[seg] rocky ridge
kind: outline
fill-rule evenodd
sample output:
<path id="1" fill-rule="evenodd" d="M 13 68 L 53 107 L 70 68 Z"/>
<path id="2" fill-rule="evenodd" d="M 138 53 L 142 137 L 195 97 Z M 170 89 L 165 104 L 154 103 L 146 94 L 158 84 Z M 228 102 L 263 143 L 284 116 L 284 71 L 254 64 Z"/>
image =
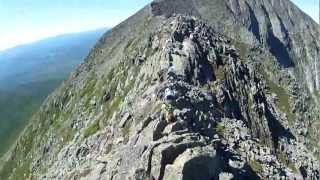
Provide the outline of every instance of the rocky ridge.
<path id="1" fill-rule="evenodd" d="M 151 3 L 151 11 L 153 15 L 169 17 L 174 14 L 192 15 L 198 17 L 205 21 L 217 31 L 227 36 L 236 41 L 235 44 L 239 50 L 241 55 L 250 56 L 249 60 L 255 62 L 260 63 L 259 71 L 264 72 L 263 79 L 268 80 L 268 84 L 274 94 L 277 94 L 280 102 L 279 104 L 281 111 L 285 113 L 291 124 L 294 124 L 291 129 L 296 130 L 302 129 L 304 135 L 300 138 L 305 140 L 309 147 L 319 155 L 319 146 L 317 142 L 320 136 L 319 128 L 320 126 L 318 119 L 320 114 L 319 109 L 319 58 L 319 25 L 292 3 L 288 0 L 259 0 L 255 1 L 247 0 L 173 0 L 157 0 Z"/>
<path id="2" fill-rule="evenodd" d="M 104 179 L 209 179 L 221 177 L 254 178 L 304 178 L 314 178 L 319 177 L 319 165 L 311 154 L 307 155 L 305 147 L 299 146 L 290 132 L 283 133 L 290 130 L 283 127 L 275 109 L 275 105 L 267 101 L 264 85 L 257 72 L 239 61 L 237 51 L 224 37 L 216 35 L 214 31 L 201 22 L 189 17 L 178 16 L 165 21 L 160 31 L 156 33 L 150 41 L 152 48 L 163 47 L 160 58 L 146 58 L 140 69 L 142 73 L 145 66 L 158 64 L 153 73 L 152 78 L 154 82 L 141 95 L 135 94 L 133 98 L 125 97 L 133 100 L 131 109 L 121 108 L 119 116 L 121 120 L 111 131 L 107 129 L 103 137 L 111 136 L 112 146 L 117 145 L 106 154 L 108 155 L 92 153 L 89 145 L 83 157 L 97 156 L 93 161 L 94 165 L 85 163 L 74 170 L 74 166 L 65 172 L 55 171 L 65 164 L 65 157 L 72 157 L 72 154 L 64 155 L 57 165 L 53 165 L 53 173 L 46 177 L 53 178 L 70 176 L 76 178 L 83 171 L 87 170 L 86 178 L 99 176 Z M 160 111 L 156 107 L 164 98 L 164 93 L 167 88 L 175 91 L 176 97 L 173 103 L 175 122 L 170 124 L 160 118 Z M 145 112 L 145 118 L 138 124 L 133 123 L 142 117 L 135 117 L 141 111 Z M 120 130 L 130 123 L 127 138 Z M 122 107 L 126 107 L 131 102 L 124 101 Z M 94 138 L 90 144 L 97 144 L 97 140 Z M 145 111 L 146 107 L 153 110 Z M 68 149 L 61 152 L 70 152 Z M 112 122 L 117 120 L 112 118 Z M 274 151 L 279 151 L 277 155 Z M 304 174 L 300 171 L 308 173 Z"/>
<path id="3" fill-rule="evenodd" d="M 36 179 L 223 179 L 294 179 L 319 179 L 319 162 L 307 146 L 308 122 L 304 118 L 313 113 L 312 103 L 306 107 L 306 102 L 313 102 L 309 94 L 303 91 L 299 81 L 278 66 L 277 58 L 265 48 L 257 46 L 241 46 L 231 38 L 227 38 L 218 28 L 193 16 L 173 14 L 164 16 L 151 4 L 102 38 L 83 64 L 78 69 L 55 93 L 50 96 L 25 131 L 14 148 L 0 173 L 0 177 L 15 179 L 27 178 Z M 168 104 L 172 107 L 173 121 L 169 123 L 163 119 L 162 104 Z M 284 84 L 289 86 L 289 96 L 286 89 L 281 88 Z M 286 110 L 293 105 L 295 112 Z M 169 91 L 171 101 L 166 100 Z M 297 97 L 293 102 L 291 96 Z M 279 73 L 276 77 L 272 72 Z M 280 86 L 273 83 L 278 81 Z"/>

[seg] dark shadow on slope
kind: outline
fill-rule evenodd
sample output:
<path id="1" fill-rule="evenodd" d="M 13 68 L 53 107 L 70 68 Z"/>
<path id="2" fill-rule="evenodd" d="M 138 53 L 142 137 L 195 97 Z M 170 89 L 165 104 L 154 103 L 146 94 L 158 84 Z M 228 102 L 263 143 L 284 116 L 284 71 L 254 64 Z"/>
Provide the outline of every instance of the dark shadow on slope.
<path id="1" fill-rule="evenodd" d="M 249 10 L 250 16 L 250 20 L 251 20 L 249 28 L 249 31 L 251 31 L 255 37 L 256 37 L 259 42 L 261 41 L 260 34 L 259 22 L 258 21 L 253 10 L 247 2 L 246 3 L 246 4 Z"/>
<path id="2" fill-rule="evenodd" d="M 273 33 L 271 29 L 269 29 L 267 37 L 267 43 L 269 47 L 271 52 L 277 59 L 280 65 L 285 68 L 294 67 L 294 63 L 291 58 L 286 47 Z"/>
<path id="3" fill-rule="evenodd" d="M 241 169 L 237 169 L 229 166 L 230 165 L 226 165 L 223 167 L 224 172 L 228 172 L 233 174 L 235 180 L 255 180 L 260 179 L 258 175 L 254 172 L 250 166 L 246 163 Z M 219 148 L 217 151 L 217 153 L 220 157 L 224 157 L 224 164 L 228 164 L 229 162 L 229 160 L 236 161 L 241 161 L 241 159 L 239 159 L 238 155 L 236 155 L 230 152 L 223 150 L 223 148 Z M 217 177 L 217 180 L 220 178 L 218 177 Z"/>
<path id="4" fill-rule="evenodd" d="M 229 166 L 228 163 L 229 159 L 234 160 L 239 160 L 236 155 L 224 150 L 224 148 L 218 145 L 215 157 L 204 156 L 200 156 L 192 159 L 185 163 L 182 173 L 183 175 L 182 180 L 219 180 L 219 174 L 223 172 L 233 174 L 234 178 L 232 179 L 241 180 L 254 180 L 259 179 L 259 176 L 254 172 L 250 166 L 246 165 L 240 169 L 236 169 Z"/>
<path id="5" fill-rule="evenodd" d="M 244 119 L 242 115 L 241 109 L 240 107 L 240 103 L 236 100 L 235 99 L 235 98 L 230 99 L 228 98 L 229 99 L 225 102 L 224 107 L 225 116 L 232 119 L 232 118 L 237 119 Z"/>
<path id="6" fill-rule="evenodd" d="M 284 24 L 282 20 L 279 16 L 277 16 L 280 23 L 280 25 L 282 33 L 286 34 L 285 35 L 284 39 L 287 39 L 289 37 L 289 33 L 287 29 L 286 29 Z"/>
<path id="7" fill-rule="evenodd" d="M 272 26 L 269 14 L 263 5 L 262 10 L 264 11 L 265 15 L 268 19 L 269 20 L 267 29 L 268 29 L 266 42 L 269 48 L 270 48 L 270 52 L 275 56 L 278 62 L 281 66 L 285 68 L 294 67 L 294 63 L 292 60 L 292 59 L 289 54 L 288 50 L 285 45 L 285 44 L 282 43 L 280 39 L 279 39 L 274 35 Z M 286 31 L 282 22 L 280 22 L 282 31 Z M 281 19 L 279 18 L 278 18 L 279 20 Z"/>
<path id="8" fill-rule="evenodd" d="M 218 176 L 219 178 L 219 173 L 222 172 L 222 166 L 223 164 L 218 156 L 215 156 L 214 158 L 207 156 L 202 156 L 191 159 L 190 161 L 189 161 L 185 163 L 182 173 L 183 175 L 182 180 L 213 180 L 217 179 Z"/>
<path id="9" fill-rule="evenodd" d="M 284 128 L 281 124 L 270 111 L 268 108 L 266 111 L 266 117 L 268 121 L 268 125 L 271 132 L 271 133 L 275 147 L 277 148 L 278 146 L 278 142 L 280 137 L 285 137 L 289 139 L 293 139 L 295 138 L 293 134 L 287 129 Z"/>
<path id="10" fill-rule="evenodd" d="M 300 172 L 303 177 L 306 178 L 308 174 L 305 167 L 301 166 L 299 169 Z"/>
<path id="11" fill-rule="evenodd" d="M 203 85 L 213 81 L 215 77 L 213 76 L 214 74 L 214 70 L 212 65 L 210 65 L 208 58 L 208 52 L 204 52 L 204 53 L 200 53 L 201 55 L 199 62 L 198 60 L 199 65 L 198 65 L 200 72 L 198 73 L 195 72 L 197 71 L 194 71 L 194 74 L 197 74 L 197 77 L 195 77 L 200 83 L 201 84 Z M 201 52 L 203 52 L 203 50 L 202 50 L 200 45 Z"/>

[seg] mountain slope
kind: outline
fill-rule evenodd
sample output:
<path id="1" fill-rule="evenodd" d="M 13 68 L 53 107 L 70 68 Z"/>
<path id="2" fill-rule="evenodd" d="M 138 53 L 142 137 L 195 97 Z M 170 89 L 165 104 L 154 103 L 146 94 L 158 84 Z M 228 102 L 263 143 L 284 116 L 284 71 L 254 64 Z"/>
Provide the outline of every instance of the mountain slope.
<path id="1" fill-rule="evenodd" d="M 153 13 L 157 15 L 164 15 L 169 16 L 174 13 L 191 14 L 202 18 L 225 34 L 248 44 L 252 44 L 257 43 L 269 48 L 271 53 L 276 57 L 281 66 L 288 68 L 293 67 L 298 71 L 297 78 L 306 79 L 309 88 L 312 92 L 315 90 L 319 91 L 319 67 L 317 63 L 319 58 L 317 47 L 319 47 L 319 25 L 288 0 L 259 0 L 255 1 L 247 0 L 215 0 L 211 1 L 205 0 L 177 0 L 173 1 L 167 0 L 158 0 L 152 3 L 153 9 Z M 179 5 L 184 4 L 184 6 Z"/>
<path id="2" fill-rule="evenodd" d="M 199 17 L 215 28 L 219 32 L 228 36 L 238 42 L 236 44 L 243 54 L 247 55 L 247 49 L 254 48 L 261 48 L 272 55 L 260 59 L 261 66 L 269 85 L 272 89 L 273 93 L 283 96 L 279 98 L 278 106 L 287 116 L 292 125 L 293 129 L 297 130 L 301 129 L 302 138 L 318 156 L 320 155 L 318 139 L 320 138 L 320 130 L 319 77 L 319 25 L 288 0 L 259 0 L 255 1 L 247 0 L 177 0 L 173 1 L 167 0 L 155 0 L 151 5 L 152 14 L 157 15 L 168 16 L 177 13 L 192 15 Z M 307 140 L 303 136 L 308 136 Z"/>
<path id="3" fill-rule="evenodd" d="M 35 81 L 41 81 L 46 80 L 49 76 L 53 79 L 64 79 L 75 66 L 86 56 L 97 40 L 106 30 L 105 28 L 99 29 L 93 31 L 78 33 L 62 35 L 56 37 L 50 38 L 29 44 L 20 46 L 0 52 L 0 59 L 1 63 L 0 70 L 0 88 L 3 90 L 12 90 L 9 88 L 15 88 L 15 86 Z"/>
<path id="4" fill-rule="evenodd" d="M 84 58 L 104 31 L 106 29 L 100 29 L 95 31 L 64 35 L 48 39 L 0 52 L 0 135 L 1 141 L 0 152 L 0 156 L 4 154 L 16 139 L 23 128 L 28 122 L 27 120 L 37 111 L 44 100 L 69 74 Z"/>
<path id="5" fill-rule="evenodd" d="M 319 162 L 316 157 L 318 146 L 313 140 L 318 135 L 316 131 L 310 132 L 310 124 L 315 125 L 317 114 L 317 104 L 307 86 L 302 85 L 294 73 L 290 73 L 291 61 L 296 62 L 295 58 L 281 57 L 271 49 L 278 46 L 279 41 L 258 41 L 245 25 L 229 22 L 230 8 L 227 8 L 226 3 L 247 1 L 208 1 L 177 0 L 173 1 L 156 1 L 125 21 L 103 36 L 86 59 L 63 85 L 48 97 L 38 113 L 33 116 L 32 123 L 25 130 L 17 144 L 8 155 L 0 173 L 0 177 L 18 179 L 29 177 L 36 179 L 201 179 L 266 179 L 295 178 L 319 179 Z M 276 1 L 265 0 L 257 2 L 254 13 L 262 4 L 269 15 L 275 11 Z M 288 1 L 280 1 L 283 9 L 295 7 Z M 261 32 L 258 39 L 273 39 L 271 30 L 266 38 Z M 245 37 L 252 37 L 250 41 L 244 42 Z M 287 52 L 290 57 L 291 50 L 281 49 Z M 295 16 L 301 12 L 296 9 Z"/>

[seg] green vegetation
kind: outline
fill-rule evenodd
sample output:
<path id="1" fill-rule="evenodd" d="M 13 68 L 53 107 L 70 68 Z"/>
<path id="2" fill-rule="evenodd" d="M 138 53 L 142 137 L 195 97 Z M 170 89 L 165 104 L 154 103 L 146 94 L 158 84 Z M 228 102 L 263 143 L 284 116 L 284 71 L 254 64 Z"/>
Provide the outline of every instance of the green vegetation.
<path id="1" fill-rule="evenodd" d="M 39 82 L 35 82 L 21 85 L 17 87 L 13 90 L 7 91 L 0 91 L 0 137 L 6 137 L 1 139 L 0 156 L 7 151 L 10 146 L 16 139 L 28 122 L 27 119 L 31 118 L 32 114 L 36 112 L 48 94 L 56 87 L 60 84 L 62 80 L 48 80 L 50 81 Z"/>
<path id="2" fill-rule="evenodd" d="M 108 84 L 108 86 L 109 92 L 112 98 L 107 102 L 106 102 L 104 110 L 105 118 L 105 122 L 101 122 L 104 124 L 108 123 L 107 122 L 113 115 L 121 105 L 123 103 L 124 99 L 127 95 L 134 87 L 136 80 L 136 78 L 130 79 L 131 77 L 135 77 L 138 75 L 139 71 L 139 67 L 135 67 L 130 61 L 124 61 L 126 62 L 121 62 L 118 66 L 114 67 L 107 75 L 107 79 L 104 80 L 103 84 Z M 120 92 L 118 88 L 122 89 L 121 90 Z"/>
<path id="3" fill-rule="evenodd" d="M 123 97 L 121 96 L 117 96 L 115 97 L 114 97 L 112 101 L 109 105 L 106 110 L 107 110 L 107 114 L 108 118 L 111 118 L 113 114 L 119 107 L 122 103 L 123 101 Z"/>
<path id="4" fill-rule="evenodd" d="M 263 171 L 263 167 L 262 166 L 257 160 L 253 159 L 249 161 L 249 165 L 252 169 L 254 171 L 258 173 L 261 173 Z"/>
<path id="5" fill-rule="evenodd" d="M 217 124 L 215 128 L 214 129 L 219 135 L 223 136 L 226 130 L 225 126 L 221 125 L 222 124 Z"/>
<path id="6" fill-rule="evenodd" d="M 318 138 L 319 140 L 319 135 L 317 135 L 317 132 L 314 132 L 320 127 L 320 123 L 314 123 L 313 126 L 308 129 L 308 131 L 309 131 L 307 136 L 308 140 L 307 144 L 306 144 L 308 149 L 311 151 L 320 149 L 320 144 Z M 316 153 L 314 154 L 319 161 L 320 159 L 320 153 Z"/>
<path id="7" fill-rule="evenodd" d="M 79 83 L 76 90 L 71 81 L 66 81 L 63 87 L 58 88 L 55 95 L 51 96 L 41 110 L 32 118 L 32 125 L 27 129 L 23 136 L 19 141 L 19 144 L 13 152 L 15 153 L 9 160 L 3 164 L 3 169 L 0 173 L 0 177 L 7 179 L 11 176 L 14 179 L 26 179 L 29 177 L 31 164 L 35 159 L 34 155 L 38 153 L 36 147 L 42 147 L 52 134 L 59 141 L 55 141 L 52 151 L 53 154 L 57 154 L 66 143 L 72 140 L 75 134 L 78 130 L 73 125 L 74 119 L 79 111 L 96 115 L 102 113 L 100 119 L 93 123 L 88 125 L 84 130 L 82 136 L 83 139 L 90 137 L 106 125 L 110 119 L 117 111 L 121 106 L 128 93 L 134 88 L 139 71 L 139 66 L 135 66 L 134 62 L 129 57 L 116 66 L 108 73 L 98 75 L 93 69 L 88 68 L 88 72 L 87 76 L 81 74 L 84 84 Z M 130 125 L 129 121 L 123 129 L 126 141 L 128 140 L 130 131 Z M 130 45 L 130 52 L 134 48 L 139 41 L 135 40 Z M 44 165 L 37 171 L 45 173 L 47 167 Z M 95 62 L 87 58 L 89 66 Z M 106 99 L 103 98 L 107 93 L 111 97 Z M 96 100 L 94 104 L 90 103 L 92 99 Z M 42 159 L 47 157 L 39 155 Z M 101 107 L 104 112 L 101 113 Z"/>
<path id="8" fill-rule="evenodd" d="M 52 119 L 51 124 L 57 133 L 57 137 L 58 136 L 60 140 L 60 144 L 59 145 L 61 146 L 72 140 L 76 132 L 76 129 L 73 129 L 71 126 L 71 121 L 68 121 L 71 117 L 73 113 L 72 108 L 70 107 L 68 108 L 60 111 L 58 110 L 54 110 L 56 111 L 54 114 L 50 113 L 46 115 L 48 116 L 43 118 L 48 119 Z M 71 99 L 69 97 L 65 97 L 63 101 L 61 103 L 63 102 L 64 105 L 68 103 Z M 44 125 L 42 126 L 48 127 L 51 125 Z M 43 131 L 42 133 L 44 134 L 47 132 Z M 42 128 L 46 130 L 48 128 Z"/>
<path id="9" fill-rule="evenodd" d="M 70 128 L 62 128 L 58 131 L 59 133 L 57 134 L 59 134 L 61 138 L 62 144 L 64 144 L 72 140 L 75 134 L 75 130 Z"/>
<path id="10" fill-rule="evenodd" d="M 62 82 L 69 74 L 87 55 L 91 48 L 107 29 L 100 29 L 95 31 L 80 33 L 59 36 L 47 39 L 24 46 L 13 48 L 5 51 L 1 54 L 0 58 L 2 69 L 0 73 L 0 138 L 1 136 L 0 156 L 2 156 L 10 147 L 18 137 L 32 116 L 39 108 L 47 96 L 62 83 Z"/>
<path id="11" fill-rule="evenodd" d="M 277 157 L 280 161 L 281 162 L 285 164 L 285 166 L 286 164 L 288 168 L 294 172 L 297 172 L 297 168 L 296 168 L 294 163 L 288 159 L 288 156 L 283 152 L 278 152 L 277 155 Z"/>
<path id="12" fill-rule="evenodd" d="M 269 87 L 271 92 L 276 94 L 278 98 L 277 105 L 280 110 L 287 115 L 288 119 L 289 122 L 292 123 L 295 121 L 296 117 L 294 113 L 292 113 L 290 103 L 290 97 L 286 90 L 278 85 L 269 80 L 267 82 L 268 87 Z"/>
<path id="13" fill-rule="evenodd" d="M 0 172 L 0 177 L 2 178 L 6 178 L 10 176 L 11 175 L 13 180 L 14 179 L 25 179 L 30 176 L 30 168 L 31 160 L 30 151 L 33 147 L 35 138 L 37 134 L 37 131 L 28 131 L 26 135 L 27 136 L 22 137 L 20 144 L 17 145 L 16 150 L 14 156 L 4 163 L 4 165 L 1 171 Z"/>
<path id="14" fill-rule="evenodd" d="M 287 164 L 288 160 L 286 154 L 285 154 L 282 152 L 278 152 L 277 155 L 277 157 L 280 161 L 281 162 L 285 164 Z"/>
<path id="15" fill-rule="evenodd" d="M 296 172 L 294 173 L 298 172 L 298 171 L 294 163 L 290 162 L 288 165 L 288 167 L 291 171 L 292 169 L 292 172 Z"/>
<path id="16" fill-rule="evenodd" d="M 246 62 L 247 57 L 246 57 L 248 53 L 249 49 L 249 45 L 246 44 L 239 41 L 235 41 L 234 43 L 237 50 L 238 50 L 240 57 L 240 61 L 242 62 Z"/>
<path id="17" fill-rule="evenodd" d="M 96 122 L 92 124 L 86 128 L 83 135 L 83 139 L 85 139 L 96 133 L 100 128 L 99 129 L 99 124 L 100 123 Z"/>
<path id="18" fill-rule="evenodd" d="M 125 50 L 130 50 L 137 47 L 138 43 L 139 43 L 139 39 L 130 39 L 125 47 Z"/>
<path id="19" fill-rule="evenodd" d="M 70 101 L 69 97 L 65 96 L 61 98 L 56 98 L 56 101 L 52 101 L 48 104 L 50 111 L 43 110 L 36 113 L 32 118 L 32 123 L 26 128 L 22 137 L 20 137 L 19 142 L 15 147 L 14 151 L 10 151 L 13 153 L 11 157 L 8 161 L 4 163 L 3 168 L 0 172 L 0 177 L 7 179 L 10 175 L 14 179 L 27 179 L 30 174 L 30 165 L 34 157 L 34 153 L 37 153 L 37 149 L 34 149 L 34 147 L 39 147 L 44 144 L 48 137 L 48 131 L 55 130 L 56 134 L 59 139 L 59 143 L 55 145 L 56 150 L 61 148 L 64 144 L 72 139 L 75 133 L 75 129 L 71 129 L 70 121 L 68 121 L 72 113 L 70 108 L 61 110 L 61 107 L 63 107 Z M 63 92 L 63 89 L 59 89 L 59 90 Z M 49 99 L 53 99 L 50 96 Z M 40 170 L 42 173 L 43 169 Z"/>
<path id="20" fill-rule="evenodd" d="M 86 82 L 86 85 L 85 86 L 81 91 L 80 97 L 82 98 L 86 95 L 91 95 L 91 93 L 93 93 L 94 88 L 97 82 L 97 80 L 98 79 L 94 78 L 94 74 L 92 73 L 88 78 Z"/>
<path id="21" fill-rule="evenodd" d="M 223 66 L 219 66 L 215 68 L 214 67 L 215 71 L 214 70 L 215 74 L 216 80 L 224 80 L 225 78 L 225 71 Z"/>
<path id="22" fill-rule="evenodd" d="M 30 161 L 32 160 L 28 159 L 28 161 L 23 162 L 20 164 L 15 163 L 18 161 L 10 160 L 4 164 L 3 171 L 0 172 L 0 177 L 8 177 L 11 175 L 12 179 L 18 179 L 16 180 L 24 179 L 28 179 L 26 178 L 30 176 L 30 169 L 29 171 Z M 14 168 L 14 173 L 10 170 L 13 170 Z"/>

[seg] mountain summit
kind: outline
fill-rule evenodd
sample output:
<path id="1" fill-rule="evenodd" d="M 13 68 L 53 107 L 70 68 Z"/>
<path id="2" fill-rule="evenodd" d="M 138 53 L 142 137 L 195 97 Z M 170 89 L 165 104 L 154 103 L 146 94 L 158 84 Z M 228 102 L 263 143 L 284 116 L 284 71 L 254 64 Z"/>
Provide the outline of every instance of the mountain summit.
<path id="1" fill-rule="evenodd" d="M 256 1 L 242 0 L 160 0 L 153 2 L 103 36 L 85 60 L 63 85 L 47 98 L 40 110 L 36 113 L 16 144 L 3 159 L 0 177 L 6 179 L 110 179 L 163 180 L 262 179 L 319 179 L 320 175 L 318 132 L 319 122 L 317 55 L 319 45 L 317 24 L 287 0 L 260 0 Z"/>
<path id="2" fill-rule="evenodd" d="M 160 15 L 169 16 L 173 14 L 188 14 L 200 17 L 221 32 L 239 41 L 249 44 L 259 44 L 266 48 L 274 55 L 281 66 L 287 68 L 293 68 L 298 72 L 295 72 L 296 77 L 306 82 L 311 92 L 320 90 L 319 69 L 318 61 L 319 53 L 317 49 L 319 46 L 319 25 L 288 0 L 258 0 L 254 1 L 250 0 L 176 0 L 157 0 L 151 4 L 153 14 Z"/>

